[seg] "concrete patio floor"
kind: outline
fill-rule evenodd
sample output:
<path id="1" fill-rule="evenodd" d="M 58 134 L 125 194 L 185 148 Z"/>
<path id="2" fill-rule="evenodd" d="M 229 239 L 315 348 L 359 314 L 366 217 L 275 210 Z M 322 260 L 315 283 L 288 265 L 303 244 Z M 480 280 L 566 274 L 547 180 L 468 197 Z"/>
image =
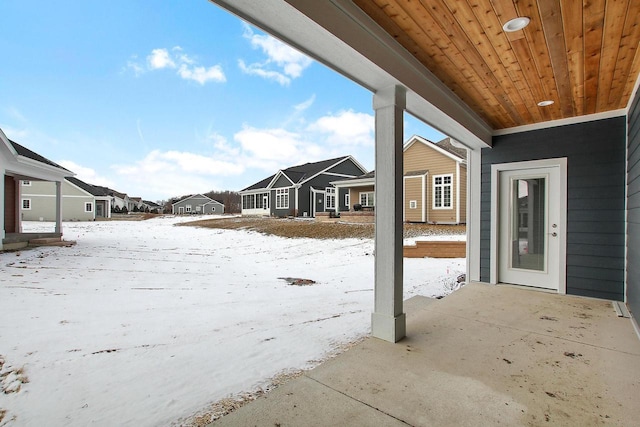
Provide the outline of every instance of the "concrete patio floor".
<path id="1" fill-rule="evenodd" d="M 551 425 L 582 426 L 604 425 L 627 426 L 640 425 L 640 342 L 629 319 L 618 317 L 610 301 L 559 295 L 509 286 L 471 284 L 441 300 L 417 297 L 405 302 L 408 337 L 395 345 L 371 337 L 346 352 L 282 386 L 210 425 L 216 426 L 486 426 L 490 425 L 523 426 Z"/>

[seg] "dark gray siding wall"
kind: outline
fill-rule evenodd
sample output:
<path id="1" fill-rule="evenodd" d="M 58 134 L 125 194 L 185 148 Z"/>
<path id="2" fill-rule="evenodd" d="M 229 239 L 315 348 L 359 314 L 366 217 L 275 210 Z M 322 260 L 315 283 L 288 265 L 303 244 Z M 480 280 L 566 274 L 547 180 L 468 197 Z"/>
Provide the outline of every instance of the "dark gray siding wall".
<path id="1" fill-rule="evenodd" d="M 626 117 L 618 117 L 604 120 L 494 137 L 493 148 L 482 150 L 481 231 L 481 280 L 488 281 L 490 276 L 491 164 L 564 157 L 568 158 L 567 243 L 567 293 L 622 301 L 624 292 L 625 214 L 625 161 Z"/>
<path id="2" fill-rule="evenodd" d="M 299 210 L 298 212 L 298 216 L 303 217 L 306 211 L 308 217 L 311 217 L 313 213 L 311 209 L 310 200 L 311 194 L 310 187 L 308 184 L 304 184 L 298 191 L 299 202 L 298 206 Z"/>
<path id="3" fill-rule="evenodd" d="M 347 189 L 340 189 L 338 192 L 337 196 L 338 200 L 337 199 L 336 203 L 339 209 L 339 211 L 344 212 L 349 210 L 349 206 L 345 203 L 345 195 L 350 191 Z"/>
<path id="4" fill-rule="evenodd" d="M 288 187 L 293 185 L 290 180 L 289 180 L 284 176 L 281 175 L 276 181 L 274 184 L 272 188 L 275 188 Z"/>
<path id="5" fill-rule="evenodd" d="M 295 207 L 295 191 L 292 187 L 289 190 L 289 207 L 285 209 L 276 209 L 276 190 L 272 189 L 270 193 L 270 211 L 272 215 L 279 217 L 285 217 L 293 214 Z"/>
<path id="6" fill-rule="evenodd" d="M 627 303 L 636 320 L 640 322 L 640 95 L 636 94 L 629 116 L 628 129 L 628 170 L 627 207 L 628 211 L 627 238 Z"/>

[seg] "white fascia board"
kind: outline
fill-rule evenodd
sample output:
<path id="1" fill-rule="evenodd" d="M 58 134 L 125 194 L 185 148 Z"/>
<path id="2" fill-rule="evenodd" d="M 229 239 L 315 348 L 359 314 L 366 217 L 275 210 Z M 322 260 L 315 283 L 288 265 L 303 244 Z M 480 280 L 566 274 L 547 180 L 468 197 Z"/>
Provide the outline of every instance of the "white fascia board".
<path id="1" fill-rule="evenodd" d="M 6 171 L 18 175 L 35 178 L 48 181 L 58 181 L 62 182 L 66 177 L 76 176 L 73 172 L 43 163 L 23 156 L 17 155 L 6 167 Z"/>
<path id="2" fill-rule="evenodd" d="M 307 0 L 209 0 L 364 87 L 374 93 L 392 86 L 404 86 L 407 90 L 407 112 L 445 134 L 471 147 L 491 147 L 492 128 L 446 86 L 350 0 L 311 1 Z"/>
<path id="3" fill-rule="evenodd" d="M 284 176 L 293 186 L 294 184 L 294 182 L 281 170 L 279 170 L 274 176 L 274 177 L 270 182 L 264 189 L 270 189 L 274 188 L 272 187 L 278 179 L 280 176 Z"/>
<path id="4" fill-rule="evenodd" d="M 363 179 L 357 179 L 338 181 L 333 181 L 329 183 L 337 187 L 354 187 L 371 185 L 375 185 L 375 178 L 365 178 Z"/>

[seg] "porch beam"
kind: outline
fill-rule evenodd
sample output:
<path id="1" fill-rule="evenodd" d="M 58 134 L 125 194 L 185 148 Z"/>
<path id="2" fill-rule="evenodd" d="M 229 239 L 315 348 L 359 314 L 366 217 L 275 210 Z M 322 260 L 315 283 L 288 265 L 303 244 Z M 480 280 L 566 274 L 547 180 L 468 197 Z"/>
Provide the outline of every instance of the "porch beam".
<path id="1" fill-rule="evenodd" d="M 372 336 L 396 343 L 406 335 L 406 317 L 403 311 L 403 226 L 402 218 L 403 184 L 403 115 L 406 104 L 406 88 L 399 86 L 392 86 L 374 93 L 373 106 L 375 113 L 375 286 L 375 304 L 372 316 Z"/>

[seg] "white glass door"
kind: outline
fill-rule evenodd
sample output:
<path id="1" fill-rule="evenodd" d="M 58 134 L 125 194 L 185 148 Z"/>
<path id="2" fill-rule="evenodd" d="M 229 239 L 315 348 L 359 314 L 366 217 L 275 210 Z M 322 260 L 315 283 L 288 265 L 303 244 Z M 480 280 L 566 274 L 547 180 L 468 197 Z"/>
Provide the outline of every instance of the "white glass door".
<path id="1" fill-rule="evenodd" d="M 560 249 L 560 225 L 560 207 L 559 198 L 560 169 L 555 167 L 501 171 L 499 175 L 499 265 L 498 280 L 502 282 L 559 290 Z"/>

